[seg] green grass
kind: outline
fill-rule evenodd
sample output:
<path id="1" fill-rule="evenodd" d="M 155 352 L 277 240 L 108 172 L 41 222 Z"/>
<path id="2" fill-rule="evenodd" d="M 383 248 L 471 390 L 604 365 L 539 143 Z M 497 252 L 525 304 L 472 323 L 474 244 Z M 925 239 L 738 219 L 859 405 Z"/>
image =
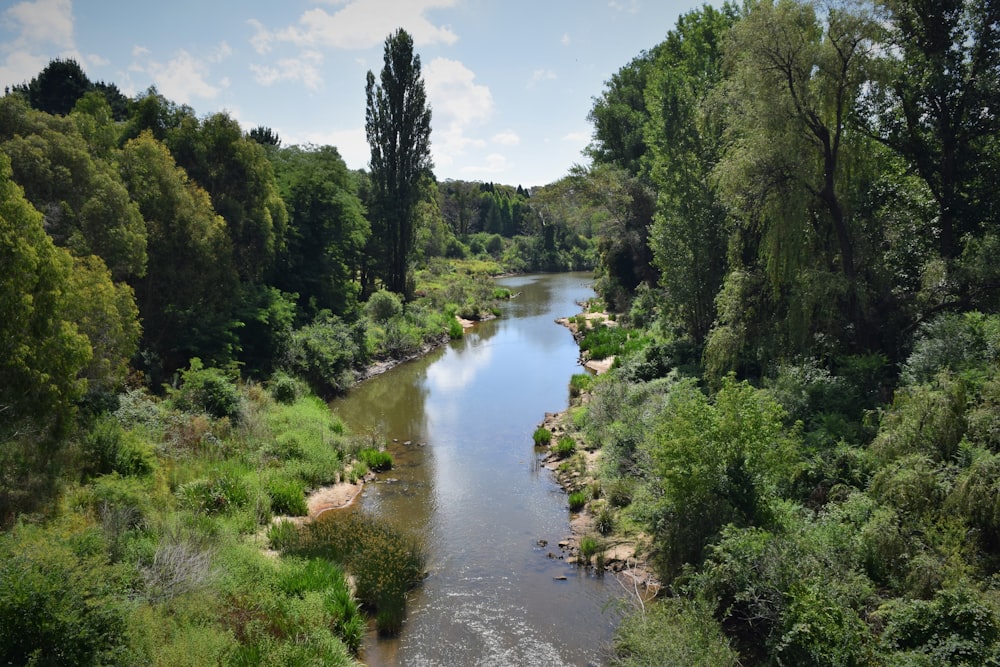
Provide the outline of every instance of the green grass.
<path id="1" fill-rule="evenodd" d="M 573 512 L 578 512 L 585 507 L 587 500 L 587 494 L 581 491 L 569 493 L 568 499 L 569 509 Z"/>
<path id="2" fill-rule="evenodd" d="M 359 461 L 365 464 L 370 471 L 377 472 L 383 472 L 389 470 L 393 467 L 393 459 L 390 453 L 385 451 L 374 448 L 366 448 L 361 450 L 356 454 Z"/>
<path id="3" fill-rule="evenodd" d="M 538 427 L 533 434 L 533 439 L 535 446 L 542 447 L 550 444 L 552 437 L 552 433 L 544 427 Z"/>
<path id="4" fill-rule="evenodd" d="M 576 443 L 573 437 L 567 435 L 561 437 L 557 443 L 555 449 L 555 454 L 560 457 L 564 458 L 573 455 L 576 451 Z"/>

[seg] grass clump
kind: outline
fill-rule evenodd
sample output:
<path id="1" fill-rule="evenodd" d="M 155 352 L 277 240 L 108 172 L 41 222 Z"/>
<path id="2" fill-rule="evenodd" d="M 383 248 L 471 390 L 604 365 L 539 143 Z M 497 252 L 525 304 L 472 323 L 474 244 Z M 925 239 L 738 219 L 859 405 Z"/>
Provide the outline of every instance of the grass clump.
<path id="1" fill-rule="evenodd" d="M 358 460 L 366 466 L 370 470 L 374 472 L 383 472 L 389 470 L 393 467 L 393 459 L 390 453 L 385 451 L 374 448 L 364 448 L 358 452 L 357 456 Z"/>
<path id="2" fill-rule="evenodd" d="M 586 564 L 590 564 L 595 555 L 599 554 L 604 549 L 602 541 L 597 537 L 593 535 L 585 535 L 580 539 L 579 552 L 581 561 Z"/>
<path id="3" fill-rule="evenodd" d="M 555 454 L 560 457 L 563 458 L 573 455 L 576 451 L 576 442 L 572 436 L 565 435 L 560 438 L 555 447 Z"/>
<path id="4" fill-rule="evenodd" d="M 553 436 L 551 432 L 544 427 L 540 426 L 533 432 L 533 439 L 535 446 L 540 447 L 549 445 Z"/>
<path id="5" fill-rule="evenodd" d="M 578 512 L 585 507 L 587 500 L 587 494 L 582 491 L 576 491 L 569 494 L 568 501 L 570 511 L 574 512 Z"/>
<path id="6" fill-rule="evenodd" d="M 300 532 L 298 543 L 288 551 L 301 556 L 326 558 L 342 564 L 354 576 L 357 597 L 363 605 L 375 613 L 377 626 L 382 634 L 392 635 L 399 631 L 404 617 L 406 592 L 424 578 L 426 564 L 426 550 L 421 540 L 394 527 L 386 521 L 370 516 L 351 513 L 329 513 Z"/>

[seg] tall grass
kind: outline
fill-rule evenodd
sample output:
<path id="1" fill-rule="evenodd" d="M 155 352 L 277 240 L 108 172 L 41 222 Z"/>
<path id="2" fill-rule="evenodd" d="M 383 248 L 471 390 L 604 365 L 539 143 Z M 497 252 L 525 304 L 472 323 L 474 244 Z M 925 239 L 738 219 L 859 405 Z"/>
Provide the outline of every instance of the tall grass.
<path id="1" fill-rule="evenodd" d="M 375 613 L 377 625 L 381 633 L 389 635 L 399 633 L 405 613 L 406 592 L 423 579 L 426 566 L 426 550 L 420 539 L 395 528 L 384 520 L 351 512 L 326 513 L 320 520 L 305 526 L 300 533 L 298 542 L 287 549 L 289 553 L 310 557 L 322 557 L 342 564 L 354 577 L 357 597 L 365 607 Z"/>

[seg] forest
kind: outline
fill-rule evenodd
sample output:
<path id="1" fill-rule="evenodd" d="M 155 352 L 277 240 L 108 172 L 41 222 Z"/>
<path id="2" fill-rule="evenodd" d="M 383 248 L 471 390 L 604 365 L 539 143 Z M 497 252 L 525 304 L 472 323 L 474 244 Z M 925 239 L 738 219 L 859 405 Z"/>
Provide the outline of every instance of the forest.
<path id="1" fill-rule="evenodd" d="M 610 373 L 573 379 L 589 399 L 571 409 L 574 434 L 600 458 L 588 503 L 601 532 L 639 538 L 663 586 L 656 600 L 639 602 L 620 627 L 608 662 L 615 665 L 1000 665 L 1000 246 L 1000 5 L 988 0 L 813 2 L 801 0 L 752 0 L 689 11 L 653 46 L 622 66 L 593 100 L 587 162 L 541 188 L 436 179 L 417 154 L 407 188 L 389 182 L 375 157 L 384 117 L 379 79 L 368 73 L 371 170 L 349 171 L 333 146 L 285 146 L 268 127 L 243 128 L 225 113 L 203 116 L 150 90 L 128 99 L 112 84 L 90 81 L 74 61 L 58 61 L 0 98 L 0 585 L 0 659 L 18 664 L 189 664 L 198 656 L 223 664 L 350 664 L 368 612 L 390 633 L 398 626 L 398 594 L 420 576 L 420 544 L 386 526 L 344 526 L 357 540 L 335 555 L 322 535 L 265 530 L 274 514 L 301 515 L 307 490 L 381 466 L 377 449 L 329 414 L 320 398 L 347 390 L 372 361 L 407 357 L 462 331 L 454 317 L 484 318 L 502 294 L 489 280 L 498 273 L 595 269 L 598 303 L 615 321 L 593 327 L 581 342 L 587 355 L 616 357 Z M 399 576 L 350 593 L 339 569 L 393 571 Z M 402 31 L 387 39 L 386 51 L 407 46 Z M 260 539 L 282 554 L 276 564 L 261 553 Z"/>

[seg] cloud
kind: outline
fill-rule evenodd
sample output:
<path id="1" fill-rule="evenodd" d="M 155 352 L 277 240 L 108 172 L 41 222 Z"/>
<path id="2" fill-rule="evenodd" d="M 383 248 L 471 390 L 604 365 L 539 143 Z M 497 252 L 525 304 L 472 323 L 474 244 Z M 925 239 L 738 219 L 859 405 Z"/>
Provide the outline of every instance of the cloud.
<path id="1" fill-rule="evenodd" d="M 548 69 L 537 69 L 532 72 L 528 85 L 529 88 L 540 82 L 550 80 L 555 80 L 557 77 L 556 73 L 552 70 Z"/>
<path id="2" fill-rule="evenodd" d="M 323 60 L 323 55 L 317 51 L 311 50 L 302 52 L 301 57 L 279 59 L 273 66 L 261 65 L 250 65 L 250 70 L 254 73 L 256 82 L 265 86 L 270 86 L 280 82 L 301 82 L 308 89 L 315 92 L 322 88 L 323 80 L 320 70 Z"/>
<path id="3" fill-rule="evenodd" d="M 560 40 L 560 44 L 563 46 L 569 46 L 571 42 L 571 39 L 568 33 L 564 33 Z"/>
<path id="4" fill-rule="evenodd" d="M 498 153 L 493 153 L 486 156 L 485 163 L 477 165 L 470 165 L 463 168 L 461 172 L 472 174 L 498 174 L 506 172 L 512 168 L 513 164 L 508 161 L 506 157 Z"/>
<path id="5" fill-rule="evenodd" d="M 293 128 L 274 128 L 278 133 L 284 145 L 300 145 L 335 146 L 349 169 L 367 169 L 370 158 L 370 147 L 367 141 L 364 126 L 350 129 L 330 131 L 300 131 Z"/>
<path id="6" fill-rule="evenodd" d="M 40 72 L 51 60 L 50 49 L 44 48 L 54 46 L 60 53 L 60 57 L 72 57 L 83 63 L 84 59 L 76 53 L 74 38 L 74 20 L 70 0 L 37 0 L 17 3 L 4 10 L 0 16 L 0 26 L 14 35 L 12 39 L 0 40 L 0 54 L 5 54 L 0 65 L 0 84 L 18 84 L 29 80 Z"/>
<path id="7" fill-rule="evenodd" d="M 493 114 L 494 102 L 489 87 L 475 83 L 475 74 L 459 61 L 445 58 L 435 58 L 423 71 L 429 102 L 432 109 L 433 136 L 432 143 L 435 164 L 440 167 L 452 165 L 456 157 L 464 154 L 467 149 L 485 147 L 486 141 L 468 136 L 470 130 L 488 121 Z"/>
<path id="8" fill-rule="evenodd" d="M 512 130 L 508 129 L 493 136 L 491 140 L 494 143 L 501 145 L 509 146 L 518 145 L 520 142 L 520 138 L 518 134 Z"/>
<path id="9" fill-rule="evenodd" d="M 332 13 L 323 8 L 310 9 L 301 15 L 297 24 L 272 30 L 257 20 L 249 21 L 256 31 L 250 42 L 260 55 L 269 53 L 277 43 L 287 43 L 303 48 L 368 49 L 382 44 L 388 35 L 400 27 L 409 32 L 417 46 L 442 43 L 453 44 L 458 38 L 450 27 L 434 25 L 425 15 L 430 10 L 454 6 L 458 0 L 345 0 L 332 4 L 345 5 Z"/>
<path id="10" fill-rule="evenodd" d="M 574 143 L 578 143 L 582 142 L 586 143 L 590 141 L 592 137 L 592 133 L 589 131 L 579 131 L 565 134 L 561 139 L 561 141 Z"/>
<path id="11" fill-rule="evenodd" d="M 27 46 L 36 46 L 40 44 L 50 44 L 65 49 L 72 49 L 74 45 L 74 23 L 71 0 L 35 0 L 34 2 L 26 1 L 12 6 L 3 12 L 2 23 L 9 26 L 15 31 L 19 32 L 19 36 L 11 43 L 4 46 L 5 50 L 19 50 Z"/>
<path id="12" fill-rule="evenodd" d="M 609 0 L 608 6 L 613 9 L 624 12 L 634 14 L 639 11 L 639 0 Z"/>
<path id="13" fill-rule="evenodd" d="M 209 82 L 209 70 L 208 63 L 216 63 L 226 56 L 226 48 L 223 42 L 206 60 L 200 60 L 183 49 L 178 54 L 166 63 L 152 61 L 132 63 L 130 70 L 148 75 L 159 91 L 166 98 L 184 104 L 191 104 L 195 98 L 212 99 L 228 84 L 225 80 L 216 86 Z M 134 51 L 141 57 L 149 53 L 144 50 Z"/>

